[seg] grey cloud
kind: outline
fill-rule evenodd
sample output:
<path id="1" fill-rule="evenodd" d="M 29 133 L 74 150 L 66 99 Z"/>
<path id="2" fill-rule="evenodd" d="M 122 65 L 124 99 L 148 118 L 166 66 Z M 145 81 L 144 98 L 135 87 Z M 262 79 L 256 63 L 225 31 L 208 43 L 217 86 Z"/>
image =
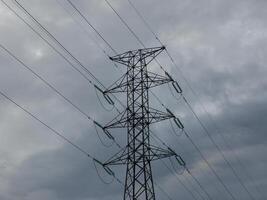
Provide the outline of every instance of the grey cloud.
<path id="1" fill-rule="evenodd" d="M 266 39 L 267 35 L 266 14 L 267 1 L 238 0 L 234 1 L 226 0 L 179 1 L 175 0 L 163 1 L 147 0 L 149 1 L 132 1 L 148 21 L 151 26 L 167 46 L 177 63 L 199 97 L 193 95 L 180 73 L 164 55 L 159 56 L 160 63 L 178 80 L 184 91 L 185 95 L 208 128 L 211 134 L 256 199 L 263 199 L 255 186 L 264 194 L 267 183 L 266 172 L 266 85 Z M 69 146 L 48 133 L 49 131 L 19 111 L 12 105 L 1 99 L 0 109 L 1 151 L 8 167 L 0 172 L 0 198 L 4 200 L 61 199 L 93 200 L 122 198 L 123 187 L 119 184 L 104 185 L 98 178 L 91 161 L 81 155 Z M 1 50 L 0 84 L 3 91 L 33 112 L 50 125 L 103 161 L 118 150 L 114 147 L 107 149 L 102 147 L 91 123 L 41 82 L 20 66 Z M 104 123 L 112 119 L 116 114 L 115 110 L 107 113 L 99 104 L 93 88 L 61 58 L 14 16 L 6 12 L 6 8 L 0 3 L 0 41 L 27 64 L 98 121 Z M 95 44 L 61 7 L 53 0 L 48 1 L 21 1 L 40 21 L 52 33 L 107 86 L 117 79 L 125 68 L 121 66 L 122 71 L 116 69 Z M 191 136 L 233 192 L 237 199 L 249 199 L 211 143 L 190 111 L 183 102 L 174 100 L 166 86 L 154 90 L 164 103 L 179 115 Z M 89 1 L 79 0 L 74 2 L 113 46 L 119 52 L 141 47 L 103 1 Z M 185 136 L 174 137 L 167 122 L 152 127 L 152 131 L 183 156 L 191 170 L 210 193 L 214 199 L 225 199 L 226 194 L 222 187 L 207 168 Z M 156 182 L 166 190 L 173 199 L 193 199 L 175 177 L 159 162 L 154 162 L 153 167 Z M 155 46 L 159 45 L 133 11 L 126 0 L 115 1 L 111 0 L 114 6 L 134 29 L 147 46 Z M 206 106 L 234 153 L 226 147 L 215 127 L 201 107 L 200 101 Z M 194 191 L 194 195 L 198 195 L 197 190 L 201 192 L 197 185 L 186 175 L 179 175 L 183 182 Z M 110 55 L 114 55 L 86 24 L 82 24 Z M 112 133 L 120 143 L 125 142 L 125 130 L 117 130 Z M 236 154 L 254 179 L 252 181 L 236 160 Z M 125 168 L 120 167 L 113 169 L 123 181 Z M 64 0 L 57 0 L 73 13 L 73 11 Z M 156 186 L 157 198 L 166 198 Z M 151 99 L 156 108 L 162 109 L 156 100 Z M 154 63 L 150 68 L 162 74 Z M 76 20 L 81 20 L 75 13 Z"/>

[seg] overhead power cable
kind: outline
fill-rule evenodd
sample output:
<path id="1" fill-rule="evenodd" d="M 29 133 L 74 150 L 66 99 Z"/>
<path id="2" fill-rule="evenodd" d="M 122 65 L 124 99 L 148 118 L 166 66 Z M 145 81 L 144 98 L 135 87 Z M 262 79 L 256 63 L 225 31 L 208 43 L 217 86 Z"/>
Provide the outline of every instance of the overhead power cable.
<path id="1" fill-rule="evenodd" d="M 198 200 L 197 199 L 194 194 L 182 181 L 175 171 L 171 170 L 173 169 L 169 167 L 164 160 L 160 160 L 166 168 L 174 174 L 176 178 L 183 187 L 190 195 L 194 200 Z"/>
<path id="2" fill-rule="evenodd" d="M 78 21 L 78 19 L 76 19 L 73 15 L 73 13 L 72 13 L 62 4 L 60 0 L 56 0 L 56 1 L 61 8 L 72 18 L 74 22 L 76 22 L 77 26 L 78 24 L 79 26 L 84 32 L 87 37 L 94 42 L 97 47 L 102 51 L 109 61 L 111 60 L 109 58 L 110 56 L 107 52 L 100 44 L 91 34 L 92 33 L 89 33 L 88 29 L 85 28 L 81 22 L 82 21 Z M 115 67 L 118 68 L 117 64 L 113 62 L 112 62 Z M 98 33 L 100 34 L 99 31 Z M 101 38 L 102 40 L 102 37 Z"/>
<path id="3" fill-rule="evenodd" d="M 185 130 L 184 132 L 186 136 L 194 147 L 199 153 L 202 158 L 207 165 L 212 171 L 213 173 L 216 177 L 227 192 L 230 196 L 231 198 L 235 200 L 236 199 L 233 195 L 232 193 L 224 183 L 220 177 L 212 166 L 206 158 L 200 149 L 195 143 L 190 136 Z"/>
<path id="4" fill-rule="evenodd" d="M 254 198 L 242 181 L 238 175 L 235 171 L 235 170 L 226 158 L 220 148 L 218 148 L 218 146 L 208 132 L 209 137 L 216 148 L 220 153 L 229 168 L 230 168 L 237 180 L 250 197 L 251 199 L 255 199 Z M 145 47 L 144 43 L 140 40 L 140 39 L 135 33 L 129 26 L 127 23 L 119 14 L 110 3 L 108 0 L 104 0 L 120 19 L 122 22 L 136 38 L 143 47 Z M 203 123 L 202 123 L 198 117 L 197 118 L 203 128 L 206 133 L 207 131 L 206 127 L 204 127 Z M 188 103 L 185 98 L 184 96 L 183 98 L 186 102 L 192 111 L 192 107 Z M 165 73 L 166 71 L 162 68 L 163 67 L 159 64 L 161 68 Z M 162 44 L 162 42 L 158 39 L 158 41 L 160 41 L 161 46 Z M 153 31 L 153 35 L 155 35 L 156 37 L 156 35 Z M 150 27 L 149 25 L 149 29 L 152 30 Z M 196 116 L 196 112 L 194 115 Z M 132 2 L 131 5 L 133 5 Z M 136 7 L 135 10 L 137 10 Z M 138 14 L 140 14 L 139 11 Z M 173 60 L 172 57 L 171 60 Z M 157 36 L 156 38 L 158 38 Z M 143 17 L 142 18 L 143 20 Z M 169 56 L 169 53 L 168 54 Z"/>
<path id="5" fill-rule="evenodd" d="M 25 7 L 16 0 L 13 0 L 23 12 L 29 16 L 31 20 L 33 20 L 48 36 L 64 50 L 79 66 L 87 73 L 99 84 L 104 88 L 106 88 L 105 87 L 100 80 L 85 67 L 71 52 L 60 43 L 58 39 L 57 39 L 48 31 L 46 27 L 45 27 L 32 15 L 27 11 Z"/>
<path id="6" fill-rule="evenodd" d="M 89 153 L 81 147 L 76 144 L 66 137 L 61 133 L 56 130 L 44 122 L 39 118 L 35 115 L 19 104 L 14 100 L 5 94 L 4 92 L 0 91 L 0 95 L 10 102 L 17 106 L 20 109 L 26 113 L 31 117 L 40 123 L 51 131 L 51 133 L 52 133 L 60 138 L 66 142 L 74 148 L 89 158 L 95 163 L 95 162 L 101 165 L 107 173 L 115 179 L 118 183 L 122 184 L 122 182 L 116 176 L 114 172 L 106 166 L 102 165 L 104 164 L 102 163 Z"/>
<path id="7" fill-rule="evenodd" d="M 88 157 L 92 159 L 96 159 L 94 157 L 85 150 L 80 147 L 67 138 L 63 135 L 41 120 L 35 115 L 33 114 L 29 111 L 20 105 L 1 91 L 0 90 L 0 95 L 6 99 L 11 102 L 23 111 L 29 115 L 37 121 L 43 125 L 51 131 L 51 132 L 59 137 L 69 144 L 82 153 Z"/>
<path id="8" fill-rule="evenodd" d="M 247 171 L 245 166 L 242 162 L 238 156 L 235 151 L 229 143 L 225 137 L 225 136 L 221 131 L 218 126 L 216 122 L 210 114 L 206 109 L 203 104 L 201 104 L 204 111 L 208 116 L 210 120 L 213 124 L 215 128 L 215 129 L 222 139 L 225 145 L 233 154 L 232 154 L 233 156 L 241 167 L 250 181 L 253 182 L 254 182 L 252 177 L 250 173 Z M 255 187 L 255 188 L 259 194 L 263 197 L 265 196 L 263 194 L 257 186 L 256 184 Z M 248 190 L 247 186 L 245 184 L 246 189 Z M 256 197 L 252 198 L 255 199 L 255 198 Z M 250 194 L 252 195 L 251 192 Z"/>
<path id="9" fill-rule="evenodd" d="M 231 170 L 236 178 L 243 188 L 247 193 L 251 199 L 254 199 L 253 195 L 250 192 L 244 184 L 242 180 L 240 178 L 236 171 L 233 167 L 231 163 L 227 160 L 222 150 L 221 149 L 214 140 L 210 133 L 206 127 L 202 122 L 190 104 L 184 96 L 183 98 L 185 102 L 188 106 L 192 112 L 193 114 L 196 118 L 203 129 L 208 137 L 212 142 L 216 148 L 217 150 L 220 154 L 227 165 Z"/>
<path id="10" fill-rule="evenodd" d="M 128 24 L 118 12 L 112 5 L 109 0 L 104 0 L 106 3 L 112 10 L 117 16 L 124 25 L 128 30 L 135 38 L 138 42 L 143 48 L 146 48 L 146 46 L 142 40 L 140 38 Z M 162 66 L 156 58 L 155 57 L 155 62 L 157 63 L 160 68 L 164 73 L 168 73 Z M 160 44 L 163 46 L 166 46 L 162 44 Z"/>
<path id="11" fill-rule="evenodd" d="M 31 25 L 25 20 L 13 9 L 3 0 L 0 1 L 11 11 L 24 23 L 36 34 L 48 45 L 58 54 L 76 71 L 84 78 L 93 86 L 101 92 L 104 92 L 95 84 L 81 71 L 71 62 L 58 50 L 46 39 L 38 32 L 34 29 L 32 25 Z M 121 105 L 123 106 L 122 102 L 114 95 L 112 95 L 120 104 Z M 116 108 L 117 112 L 121 112 L 117 109 L 119 108 Z M 101 84 L 105 89 L 105 87 L 101 82 Z M 113 103 L 112 99 L 111 101 L 110 99 L 111 103 Z M 48 35 L 51 34 L 50 32 Z M 105 95 L 104 96 L 106 99 Z"/>
<path id="12" fill-rule="evenodd" d="M 0 43 L 0 47 L 6 52 L 14 59 L 19 63 L 26 69 L 32 73 L 33 75 L 39 79 L 55 92 L 70 104 L 83 115 L 88 119 L 93 122 L 94 122 L 94 119 L 86 113 L 76 105 L 70 100 L 66 97 L 59 91 L 46 80 L 37 73 L 31 68 L 27 65 L 20 59 L 17 57 L 9 50 L 4 46 L 1 44 Z"/>
<path id="13" fill-rule="evenodd" d="M 20 59 L 17 57 L 9 50 L 1 44 L 0 43 L 0 48 L 1 48 L 6 52 L 14 59 L 19 63 L 26 69 L 30 72 L 36 77 L 40 80 L 51 89 L 66 101 L 72 106 L 79 112 L 94 124 L 97 134 L 100 138 L 98 131 L 97 130 L 97 126 L 101 128 L 101 126 L 97 121 L 96 123 L 95 119 L 86 113 L 80 108 L 76 105 L 69 99 L 65 96 L 58 90 L 52 85 L 44 78 L 37 73 L 31 68 L 27 65 Z M 103 131 L 106 136 L 110 139 L 119 147 L 121 146 L 116 142 L 114 137 L 110 135 L 110 133 L 105 130 L 106 131 Z M 102 142 L 101 138 L 100 141 Z"/>
<path id="14" fill-rule="evenodd" d="M 18 6 L 24 13 L 30 17 L 32 21 L 36 23 L 48 36 L 64 50 L 79 66 L 88 74 L 100 85 L 105 89 L 107 89 L 106 88 L 102 82 L 89 70 L 68 50 L 47 30 L 38 20 L 27 11 L 25 7 L 16 0 L 12 0 L 15 1 Z M 102 90 L 95 84 L 91 81 L 90 82 L 94 87 L 102 92 Z M 111 95 L 119 102 L 122 106 L 122 102 L 114 95 Z M 112 104 L 113 102 L 113 101 L 108 97 L 110 100 Z M 103 96 L 106 98 L 106 95 Z M 119 113 L 118 107 L 117 110 Z M 74 66 L 73 64 L 70 66 Z M 84 74 L 82 75 L 86 77 Z M 2 1 L 4 0 L 0 0 Z"/>
<path id="15" fill-rule="evenodd" d="M 212 200 L 213 199 L 208 192 L 202 185 L 196 177 L 191 173 L 189 169 L 185 166 L 186 171 L 193 179 L 199 187 L 205 194 L 208 198 L 210 200 Z M 161 138 L 157 136 L 154 132 L 150 131 L 150 133 L 154 134 L 152 135 L 151 136 L 158 140 L 158 142 L 156 141 L 159 145 L 159 142 L 164 146 L 169 149 L 171 148 L 161 139 Z M 203 199 L 202 195 L 199 193 L 197 194 Z M 174 169 L 173 171 L 175 171 Z"/>
<path id="16" fill-rule="evenodd" d="M 73 7 L 76 11 L 84 20 L 97 34 L 106 44 L 113 52 L 113 53 L 118 54 L 117 52 L 111 45 L 102 35 L 92 24 L 84 15 L 75 5 L 74 3 L 71 2 L 73 1 L 67 0 L 72 7 L 72 9 Z"/>
<path id="17" fill-rule="evenodd" d="M 62 96 L 65 100 L 68 100 Z M 35 74 L 35 75 L 38 75 L 38 74 Z M 46 83 L 48 83 L 47 81 Z M 44 79 L 43 79 L 44 82 Z M 77 148 L 78 146 L 76 147 Z M 68 101 L 70 103 L 70 102 Z M 22 19 L 22 18 L 21 18 Z M 23 21 L 24 21 L 24 20 Z M 34 29 L 33 29 L 34 30 Z M 17 61 L 18 61 L 18 60 Z M 39 77 L 40 78 L 40 77 Z M 51 86 L 51 85 L 50 85 Z M 54 88 L 55 89 L 55 88 Z M 57 91 L 57 90 L 56 91 Z M 57 92 L 58 93 L 58 92 Z M 84 113 L 83 114 L 84 114 Z M 70 141 L 71 142 L 71 141 Z"/>
<path id="18" fill-rule="evenodd" d="M 157 41 L 162 45 L 163 45 L 163 43 L 153 30 L 149 24 L 142 15 L 139 11 L 131 1 L 132 0 L 127 0 L 136 13 L 140 18 L 148 29 L 154 36 Z M 183 78 L 190 89 L 195 96 L 195 97 L 199 97 L 191 86 L 189 82 L 183 74 L 178 66 L 169 52 L 167 48 L 166 47 L 166 52 L 171 61 L 178 70 L 182 76 L 182 78 Z M 229 162 L 230 161 L 226 161 L 228 166 L 229 166 L 232 171 L 240 184 L 250 197 L 252 199 L 254 199 L 253 195 L 250 192 L 239 176 Z M 209 116 L 211 118 L 210 114 L 207 111 L 202 103 L 203 102 L 200 102 L 205 111 Z M 202 121 L 201 123 L 199 118 L 198 120 L 201 124 L 201 126 L 203 126 Z M 192 108 L 189 104 L 190 109 L 192 109 Z M 185 98 L 184 99 L 186 102 Z M 223 157 L 225 157 L 224 155 Z"/>
<path id="19" fill-rule="evenodd" d="M 136 39 L 142 46 L 142 47 L 146 48 L 144 43 L 142 41 L 133 30 L 128 24 L 120 15 L 116 10 L 111 4 L 108 0 L 104 0 L 107 4 L 113 11 L 118 17 L 121 21 L 127 28 Z"/>
<path id="20" fill-rule="evenodd" d="M 215 169 L 211 166 L 209 162 L 202 153 L 200 149 L 197 146 L 190 136 L 189 136 L 185 130 L 183 130 L 185 134 L 189 140 L 196 149 L 200 154 L 202 158 L 206 163 L 211 170 L 215 176 L 219 181 L 225 190 L 231 197 L 231 198 L 235 200 L 236 199 L 233 195 L 232 193 L 228 188 L 220 177 L 217 173 Z M 164 104 L 159 98 L 156 98 L 162 106 L 166 109 L 168 109 Z M 163 144 L 164 146 L 164 143 Z"/>
<path id="21" fill-rule="evenodd" d="M 202 185 L 199 181 L 194 175 L 195 174 L 192 174 L 190 170 L 186 167 L 186 170 L 187 172 L 193 179 L 201 189 L 203 192 L 204 190 L 205 195 L 207 196 L 209 200 L 212 200 L 213 199 L 207 191 Z"/>
<path id="22" fill-rule="evenodd" d="M 202 200 L 206 200 L 208 199 L 204 197 L 202 193 L 197 189 L 199 188 L 196 188 L 194 184 L 192 182 L 187 176 L 187 174 L 183 174 L 184 179 L 188 181 L 187 182 L 191 185 L 192 190 L 198 193 L 198 194 L 201 199 Z M 195 183 L 197 182 L 193 179 L 193 180 Z M 202 190 L 202 188 L 198 186 L 201 190 Z"/>
<path id="23" fill-rule="evenodd" d="M 110 1 L 105 0 L 105 1 L 108 5 L 115 13 L 120 19 L 122 22 L 129 30 L 135 37 L 144 48 L 145 46 L 144 44 L 140 39 L 129 26 L 114 8 L 109 2 Z M 69 0 L 67 0 L 73 7 L 81 16 L 86 19 L 73 3 Z M 165 72 L 166 72 L 162 67 L 161 65 L 162 70 Z M 95 27 L 94 30 L 96 30 Z"/>
<path id="24" fill-rule="evenodd" d="M 0 1 L 14 14 L 25 24 L 36 34 L 49 46 L 61 57 L 76 71 L 92 85 L 94 86 L 93 82 L 86 76 L 85 77 L 84 73 L 80 70 L 71 62 L 59 51 L 46 39 L 38 32 L 34 29 L 32 25 L 31 25 L 25 20 L 12 8 L 3 0 Z"/>
<path id="25" fill-rule="evenodd" d="M 168 198 L 166 199 L 173 200 L 172 196 L 171 198 L 170 196 L 161 186 L 156 183 L 154 183 L 156 187 L 158 187 L 161 192 Z"/>
<path id="26" fill-rule="evenodd" d="M 190 109 L 193 113 L 194 115 L 197 119 L 200 124 L 205 132 L 208 136 L 211 141 L 215 146 L 218 151 L 221 155 L 224 160 L 233 173 L 235 177 L 236 177 L 238 181 L 241 185 L 243 189 L 244 189 L 251 199 L 254 199 L 253 195 L 250 192 L 246 186 L 240 178 L 236 171 L 231 164 L 226 158 L 224 154 L 220 148 L 211 136 L 209 132 L 196 113 L 193 109 L 192 107 L 185 97 L 182 94 L 182 97 L 185 102 Z M 166 109 L 168 109 L 160 99 L 152 92 L 152 94 L 162 106 Z"/>
<path id="27" fill-rule="evenodd" d="M 95 77 L 93 76 L 95 75 L 91 74 L 92 77 Z M 96 80 L 98 79 L 93 78 Z M 99 82 L 100 84 L 102 83 L 100 82 Z M 16 0 L 15 1 L 18 3 Z M 26 12 L 27 12 L 27 11 L 26 10 Z M 64 48 L 64 47 L 63 46 L 63 48 Z M 78 60 L 78 62 L 79 62 L 79 61 Z M 90 72 L 89 73 L 90 75 Z M 102 86 L 103 86 L 103 85 L 102 84 Z"/>

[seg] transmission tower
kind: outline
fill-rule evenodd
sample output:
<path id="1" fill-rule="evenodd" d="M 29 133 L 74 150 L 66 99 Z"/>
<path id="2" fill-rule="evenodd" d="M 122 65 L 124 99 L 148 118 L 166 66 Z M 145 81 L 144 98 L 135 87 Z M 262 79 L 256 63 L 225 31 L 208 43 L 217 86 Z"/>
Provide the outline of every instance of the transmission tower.
<path id="1" fill-rule="evenodd" d="M 113 61 L 127 66 L 127 72 L 117 81 L 103 92 L 107 95 L 111 93 L 119 93 L 124 92 L 127 96 L 127 104 L 126 109 L 105 126 L 104 129 L 107 131 L 114 128 L 127 128 L 127 145 L 116 154 L 103 164 L 104 166 L 119 165 L 127 165 L 124 190 L 124 200 L 155 200 L 155 196 L 152 172 L 151 165 L 151 161 L 165 158 L 173 156 L 177 159 L 180 164 L 185 164 L 180 156 L 175 153 L 172 149 L 166 147 L 165 149 L 152 145 L 150 141 L 150 124 L 172 118 L 180 128 L 182 125 L 178 119 L 173 114 L 170 110 L 163 112 L 149 106 L 149 89 L 166 83 L 173 82 L 173 80 L 170 75 L 166 73 L 166 77 L 149 71 L 147 67 L 152 60 L 166 48 L 162 47 L 140 49 L 123 53 L 109 58 Z"/>

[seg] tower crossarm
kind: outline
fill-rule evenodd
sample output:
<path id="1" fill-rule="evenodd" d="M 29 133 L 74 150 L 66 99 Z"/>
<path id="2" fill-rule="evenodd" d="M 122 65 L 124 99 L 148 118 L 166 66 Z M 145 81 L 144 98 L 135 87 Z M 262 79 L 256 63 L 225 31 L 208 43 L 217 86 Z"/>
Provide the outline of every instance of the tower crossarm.
<path id="1" fill-rule="evenodd" d="M 166 49 L 165 46 L 160 46 L 162 47 L 157 47 L 142 49 L 142 53 L 140 55 L 140 49 L 131 51 L 128 51 L 124 53 L 116 55 L 117 56 L 110 57 L 111 60 L 118 63 L 128 66 L 132 59 L 134 58 L 134 62 L 132 64 L 133 66 L 138 65 L 141 59 L 146 59 L 148 65 L 158 54 L 159 54 L 164 50 Z"/>
<path id="2" fill-rule="evenodd" d="M 142 109 L 138 110 L 130 115 L 130 116 L 131 117 L 127 116 L 127 107 L 125 111 L 118 115 L 110 122 L 104 126 L 104 129 L 119 128 L 125 128 L 129 126 L 130 125 L 132 125 L 136 127 L 141 126 L 143 125 L 144 121 L 148 124 L 151 124 L 165 120 L 174 118 L 176 117 L 172 114 L 167 112 L 163 112 L 156 109 L 150 107 L 149 109 L 145 108 L 148 114 L 149 115 L 143 116 L 142 115 Z M 134 117 L 134 120 L 130 120 L 133 119 Z"/>
<path id="3" fill-rule="evenodd" d="M 143 153 L 142 148 L 136 151 L 133 150 L 127 151 L 127 148 L 123 149 L 116 154 L 104 163 L 104 165 L 108 166 L 117 165 L 122 165 L 132 162 L 132 164 L 135 164 L 142 163 L 144 159 L 148 161 L 153 161 L 157 160 L 174 156 L 178 155 L 177 154 L 171 150 L 167 149 L 165 149 L 151 145 L 150 144 L 145 153 Z M 130 159 L 134 153 L 135 155 L 136 153 L 140 155 L 137 160 L 134 161 Z"/>
<path id="4" fill-rule="evenodd" d="M 127 92 L 127 88 L 129 85 L 133 85 L 135 86 L 131 89 L 134 91 L 139 92 L 137 91 L 141 92 L 142 88 L 138 86 L 143 83 L 142 82 L 140 77 L 138 73 L 136 74 L 129 80 L 126 79 L 127 75 L 127 73 L 126 73 L 115 83 L 110 87 L 103 92 L 106 93 L 116 93 Z M 173 80 L 171 77 L 165 76 L 164 76 L 151 72 L 148 71 L 147 74 L 146 89 L 152 88 L 164 84 L 171 82 L 173 82 Z M 133 84 L 134 82 L 138 83 L 140 84 Z"/>

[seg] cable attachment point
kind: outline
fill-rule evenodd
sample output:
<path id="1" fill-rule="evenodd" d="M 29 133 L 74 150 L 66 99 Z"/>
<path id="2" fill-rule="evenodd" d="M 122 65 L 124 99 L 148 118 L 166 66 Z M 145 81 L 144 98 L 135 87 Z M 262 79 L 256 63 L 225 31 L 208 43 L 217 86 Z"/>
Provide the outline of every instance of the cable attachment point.
<path id="1" fill-rule="evenodd" d="M 171 80 L 172 84 L 173 87 L 178 94 L 181 94 L 183 92 L 181 87 L 180 86 L 177 81 L 175 81 L 169 73 L 165 71 L 165 75 Z"/>
<path id="2" fill-rule="evenodd" d="M 185 167 L 186 165 L 185 161 L 183 160 L 181 156 L 177 154 L 174 150 L 169 147 L 168 146 L 168 150 L 172 153 L 174 153 L 172 154 L 176 157 L 175 158 L 179 164 L 181 166 Z"/>
<path id="3" fill-rule="evenodd" d="M 165 70 L 165 74 L 173 83 L 174 81 L 174 80 L 171 75 L 167 72 Z"/>
<path id="4" fill-rule="evenodd" d="M 103 130 L 103 131 L 108 138 L 112 140 L 116 140 L 115 139 L 108 130 L 103 127 L 102 125 L 95 121 L 94 120 L 94 124 Z"/>
<path id="5" fill-rule="evenodd" d="M 166 110 L 171 116 L 175 118 L 175 116 L 167 107 Z"/>
<path id="6" fill-rule="evenodd" d="M 101 92 L 106 101 L 111 105 L 114 106 L 114 102 L 107 93 L 106 93 L 100 88 L 96 85 L 94 85 L 95 88 L 100 92 Z"/>
<path id="7" fill-rule="evenodd" d="M 177 155 L 177 154 L 174 150 L 169 147 L 167 147 L 169 151 L 175 155 L 176 157 Z"/>
<path id="8" fill-rule="evenodd" d="M 184 125 L 182 123 L 179 118 L 177 118 L 167 107 L 166 110 L 173 118 L 174 123 L 176 124 L 178 128 L 183 129 L 184 129 Z"/>
<path id="9" fill-rule="evenodd" d="M 93 159 L 94 166 L 98 176 L 103 183 L 106 184 L 111 184 L 113 181 L 115 177 L 116 179 L 115 174 L 108 166 L 107 166 L 100 161 L 94 158 Z M 109 181 L 104 180 L 100 174 L 100 173 L 95 163 L 96 163 L 102 167 L 107 174 L 113 177 L 112 180 L 108 182 Z"/>
<path id="10" fill-rule="evenodd" d="M 104 170 L 110 175 L 110 176 L 115 177 L 115 173 L 110 169 L 111 168 L 105 165 L 103 165 Z"/>
<path id="11" fill-rule="evenodd" d="M 115 177 L 115 173 L 106 165 L 98 160 L 94 158 L 93 161 L 97 163 L 102 166 L 105 171 L 111 176 Z"/>

